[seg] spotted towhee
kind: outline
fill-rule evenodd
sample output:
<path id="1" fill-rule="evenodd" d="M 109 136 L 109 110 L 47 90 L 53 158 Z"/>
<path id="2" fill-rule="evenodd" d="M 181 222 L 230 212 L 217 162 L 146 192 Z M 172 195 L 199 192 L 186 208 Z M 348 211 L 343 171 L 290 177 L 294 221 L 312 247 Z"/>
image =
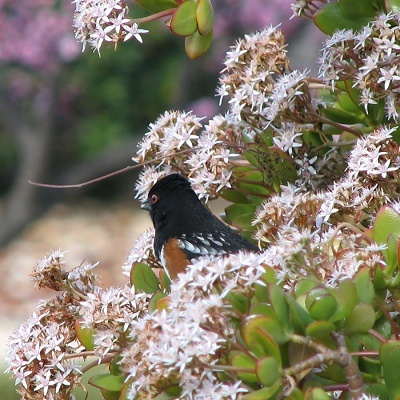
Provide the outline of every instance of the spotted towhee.
<path id="1" fill-rule="evenodd" d="M 171 174 L 159 180 L 150 190 L 147 198 L 142 204 L 142 208 L 150 212 L 151 218 L 155 229 L 154 252 L 172 279 L 185 270 L 187 265 L 195 258 L 205 255 L 219 255 L 238 252 L 240 250 L 259 251 L 258 247 L 247 240 L 217 218 L 205 207 L 191 188 L 189 181 L 179 174 Z"/>

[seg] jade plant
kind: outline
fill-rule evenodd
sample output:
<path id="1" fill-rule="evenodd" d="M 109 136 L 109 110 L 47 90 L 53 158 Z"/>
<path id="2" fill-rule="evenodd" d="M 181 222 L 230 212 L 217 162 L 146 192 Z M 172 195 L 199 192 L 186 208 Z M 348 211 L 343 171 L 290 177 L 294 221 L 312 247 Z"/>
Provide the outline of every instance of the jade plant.
<path id="1" fill-rule="evenodd" d="M 199 258 L 171 283 L 152 252 L 153 230 L 148 230 L 137 239 L 123 268 L 128 283 L 122 288 L 99 288 L 92 263 L 67 271 L 61 250 L 40 259 L 32 274 L 37 287 L 50 287 L 57 292 L 54 299 L 40 304 L 37 312 L 10 336 L 7 363 L 23 399 L 70 399 L 83 385 L 83 377 L 91 373 L 89 384 L 97 388 L 104 399 L 266 399 L 321 400 L 337 398 L 390 400 L 400 398 L 400 209 L 399 86 L 400 18 L 398 2 L 378 0 L 341 0 L 334 2 L 297 1 L 292 4 L 294 14 L 312 19 L 317 27 L 329 35 L 319 57 L 319 77 L 291 69 L 284 36 L 277 26 L 238 39 L 227 53 L 217 92 L 222 100 L 228 98 L 229 111 L 206 122 L 189 111 L 167 111 L 150 125 L 133 159 L 144 168 L 136 184 L 137 199 L 143 199 L 154 182 L 171 171 L 186 175 L 204 203 L 222 196 L 228 203 L 223 219 L 259 245 L 261 252 Z M 210 35 L 213 20 L 210 2 L 139 1 L 147 9 L 170 16 L 170 29 L 187 38 Z M 112 13 L 122 9 L 124 2 L 107 2 Z M 77 1 L 82 11 L 85 3 L 93 6 L 102 2 Z M 105 367 L 102 373 L 92 371 L 99 363 Z M 90 20 L 95 30 L 98 21 Z"/>

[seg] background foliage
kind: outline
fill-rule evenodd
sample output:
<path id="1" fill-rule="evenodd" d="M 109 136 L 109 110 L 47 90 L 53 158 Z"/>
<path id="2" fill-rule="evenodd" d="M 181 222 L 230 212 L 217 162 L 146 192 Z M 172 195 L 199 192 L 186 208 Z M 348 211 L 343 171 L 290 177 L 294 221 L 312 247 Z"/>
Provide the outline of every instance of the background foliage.
<path id="1" fill-rule="evenodd" d="M 220 195 L 233 203 L 226 210 L 226 220 L 260 243 L 261 253 L 198 260 L 173 283 L 161 271 L 157 276 L 152 268 L 160 266 L 152 251 L 152 231 L 146 232 L 136 243 L 125 268 L 131 280 L 124 288 L 101 289 L 92 270 L 96 266 L 86 263 L 68 273 L 64 271 L 62 251 L 41 259 L 32 274 L 38 287 L 48 286 L 61 293 L 45 304 L 11 336 L 8 363 L 25 398 L 66 397 L 80 381 L 80 374 L 90 370 L 98 361 L 82 367 L 68 360 L 92 355 L 108 367 L 108 372 L 91 376 L 89 384 L 98 388 L 105 399 L 160 398 L 326 399 L 334 397 L 396 399 L 399 393 L 398 366 L 400 359 L 398 322 L 400 213 L 399 204 L 398 84 L 399 20 L 396 2 L 342 0 L 332 3 L 297 2 L 293 7 L 296 14 L 313 18 L 318 28 L 331 35 L 324 45 L 319 62 L 320 67 L 318 79 L 290 67 L 285 48 L 285 40 L 279 29 L 271 27 L 237 41 L 227 54 L 217 93 L 229 99 L 229 113 L 203 124 L 191 113 L 165 112 L 149 129 L 139 146 L 137 162 L 162 157 L 160 165 L 145 168 L 137 184 L 139 196 L 146 197 L 146 187 L 173 169 L 188 174 L 200 196 L 208 200 Z M 185 37 L 202 33 L 184 25 L 187 11 L 192 19 L 194 7 L 175 3 L 171 29 Z M 116 44 L 124 38 L 117 34 Z"/>

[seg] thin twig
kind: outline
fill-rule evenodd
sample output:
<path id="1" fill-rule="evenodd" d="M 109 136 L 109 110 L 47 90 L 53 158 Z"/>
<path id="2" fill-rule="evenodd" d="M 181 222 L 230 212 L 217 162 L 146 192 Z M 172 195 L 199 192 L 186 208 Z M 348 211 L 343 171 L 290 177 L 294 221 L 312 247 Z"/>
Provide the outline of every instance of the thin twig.
<path id="1" fill-rule="evenodd" d="M 150 15 L 146 17 L 131 19 L 132 22 L 139 24 L 139 23 L 143 23 L 152 21 L 165 17 L 172 15 L 176 10 L 177 8 L 178 7 L 166 10 Z"/>
<path id="2" fill-rule="evenodd" d="M 144 161 L 135 165 L 128 166 L 113 172 L 91 180 L 81 183 L 77 184 L 59 185 L 48 184 L 36 182 L 29 180 L 28 182 L 33 185 L 41 187 L 61 189 L 74 188 L 80 188 L 120 174 L 130 170 L 136 169 L 149 164 L 167 159 L 167 158 L 182 154 L 190 153 L 199 149 L 199 147 L 192 147 L 194 148 L 184 150 L 166 155 L 161 157 L 154 158 L 150 160 Z"/>
<path id="3" fill-rule="evenodd" d="M 386 343 L 387 339 L 384 337 L 378 332 L 372 329 L 371 329 L 367 332 L 376 338 L 382 343 Z"/>
<path id="4" fill-rule="evenodd" d="M 111 362 L 115 356 L 115 353 L 111 353 L 101 359 L 97 359 L 84 366 L 81 370 L 82 374 L 83 374 L 88 371 L 92 368 L 98 365 L 105 364 L 107 364 Z"/>

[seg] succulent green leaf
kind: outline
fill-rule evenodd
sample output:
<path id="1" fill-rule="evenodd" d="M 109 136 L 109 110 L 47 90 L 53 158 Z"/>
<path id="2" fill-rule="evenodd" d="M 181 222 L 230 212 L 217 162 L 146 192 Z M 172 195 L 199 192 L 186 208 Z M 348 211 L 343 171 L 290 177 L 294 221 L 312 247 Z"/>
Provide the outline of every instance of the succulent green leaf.
<path id="1" fill-rule="evenodd" d="M 232 351 L 230 354 L 230 359 L 229 361 L 231 366 L 237 367 L 238 371 L 241 369 L 254 369 L 254 373 L 255 371 L 255 361 L 247 355 L 241 352 L 237 351 Z M 247 383 L 254 383 L 258 382 L 257 374 L 253 373 L 247 372 L 238 372 L 237 374 L 238 378 Z"/>
<path id="2" fill-rule="evenodd" d="M 360 370 L 365 374 L 367 374 L 372 377 L 375 377 L 370 381 L 379 381 L 381 377 L 382 373 L 382 367 L 379 358 L 373 357 L 369 357 L 365 356 L 360 358 L 358 362 Z M 376 340 L 377 339 L 368 333 L 363 335 L 359 335 L 360 337 L 360 341 L 363 345 L 363 349 L 367 351 L 373 350 L 379 352 L 382 343 L 379 342 L 378 344 L 374 343 L 371 347 L 372 338 Z"/>
<path id="3" fill-rule="evenodd" d="M 371 304 L 374 300 L 375 296 L 375 292 L 374 287 L 370 274 L 370 268 L 361 268 L 357 273 L 354 280 L 355 285 L 357 290 L 357 294 L 358 302 L 362 303 Z"/>
<path id="4" fill-rule="evenodd" d="M 109 370 L 112 375 L 118 376 L 122 374 L 120 367 L 120 364 L 119 364 L 122 358 L 123 357 L 119 354 L 116 354 L 112 361 L 110 362 L 109 366 Z"/>
<path id="5" fill-rule="evenodd" d="M 359 367 L 362 372 L 363 372 L 363 376 L 364 378 L 369 380 L 370 381 L 375 381 L 379 380 L 381 376 L 381 372 L 382 368 L 379 360 L 377 361 L 372 358 L 368 357 L 364 357 L 359 360 Z"/>
<path id="6" fill-rule="evenodd" d="M 309 292 L 306 297 L 305 304 L 308 311 L 313 319 L 318 320 L 328 320 L 336 312 L 337 306 L 337 302 L 335 298 L 326 288 L 322 287 L 316 287 Z"/>
<path id="7" fill-rule="evenodd" d="M 186 37 L 194 34 L 197 30 L 196 14 L 196 10 L 197 6 L 195 2 L 191 0 L 187 0 L 181 4 L 174 13 L 171 20 L 170 24 L 170 28 L 172 32 L 179 36 Z"/>
<path id="8" fill-rule="evenodd" d="M 120 400 L 120 392 L 118 391 L 111 391 L 104 389 L 100 389 L 101 394 L 104 400 Z"/>
<path id="9" fill-rule="evenodd" d="M 225 189 L 220 192 L 220 197 L 230 202 L 235 203 L 244 204 L 249 203 L 249 201 L 245 195 L 244 195 L 240 192 L 234 189 Z"/>
<path id="10" fill-rule="evenodd" d="M 125 375 L 120 375 L 116 376 L 110 373 L 105 373 L 101 374 L 94 375 L 89 379 L 88 383 L 95 387 L 108 391 L 115 392 L 119 392 L 121 389 L 125 381 Z"/>
<path id="11" fill-rule="evenodd" d="M 232 204 L 225 208 L 225 212 L 226 216 L 228 222 L 231 222 L 237 218 L 245 214 L 250 214 L 254 216 L 254 214 L 256 210 L 256 206 L 253 204 Z"/>
<path id="12" fill-rule="evenodd" d="M 136 0 L 137 5 L 138 4 L 145 9 L 153 13 L 155 13 L 175 8 L 179 5 L 173 0 Z"/>
<path id="13" fill-rule="evenodd" d="M 276 315 L 270 304 L 266 303 L 259 303 L 252 306 L 249 311 L 249 315 L 264 315 L 269 316 L 272 318 L 276 318 Z M 268 300 L 268 295 L 267 297 L 267 302 Z M 265 286 L 264 289 L 266 289 Z"/>
<path id="14" fill-rule="evenodd" d="M 331 381 L 338 382 L 344 382 L 346 381 L 346 377 L 344 371 L 342 367 L 336 364 L 334 364 L 328 366 L 318 374 L 318 376 Z"/>
<path id="15" fill-rule="evenodd" d="M 280 184 L 285 184 L 289 182 L 294 182 L 297 178 L 297 172 L 293 161 L 290 156 L 274 145 L 270 147 L 263 143 L 249 143 L 247 146 L 247 151 L 244 152 L 244 155 L 251 165 L 252 165 L 258 169 L 260 176 L 252 180 L 257 180 L 264 183 L 264 186 L 278 190 Z M 243 180 L 247 179 L 243 177 Z"/>
<path id="16" fill-rule="evenodd" d="M 374 383 L 368 386 L 367 386 L 365 390 L 366 394 L 367 394 L 380 400 L 389 400 L 389 393 L 388 389 L 385 384 L 379 383 Z"/>
<path id="17" fill-rule="evenodd" d="M 280 388 L 281 384 L 280 380 L 273 385 L 269 387 L 265 387 L 261 389 L 250 392 L 246 394 L 242 397 L 242 400 L 267 400 L 271 398 L 276 398 L 276 394 Z"/>
<path id="18" fill-rule="evenodd" d="M 290 311 L 291 319 L 293 323 L 297 328 L 300 332 L 304 333 L 307 327 L 310 323 L 314 322 L 313 318 L 310 315 L 299 303 L 300 299 L 295 299 L 291 296 L 287 296 L 287 299 Z"/>
<path id="19" fill-rule="evenodd" d="M 256 368 L 255 366 L 257 376 L 259 381 L 263 386 L 268 387 L 273 386 L 276 382 L 280 382 L 282 373 L 280 364 L 276 360 L 274 357 L 265 357 L 260 359 L 256 363 Z"/>
<path id="20" fill-rule="evenodd" d="M 386 9 L 389 11 L 392 11 L 396 13 L 400 11 L 400 0 L 385 0 Z"/>
<path id="21" fill-rule="evenodd" d="M 284 291 L 279 285 L 273 284 L 269 284 L 268 287 L 269 300 L 276 315 L 276 317 L 281 326 L 289 329 L 289 308 Z"/>
<path id="22" fill-rule="evenodd" d="M 302 391 L 298 388 L 294 388 L 288 396 L 285 396 L 285 400 L 304 400 L 305 398 L 305 397 Z"/>
<path id="23" fill-rule="evenodd" d="M 277 283 L 278 281 L 274 268 L 270 267 L 265 267 L 265 271 L 261 276 L 260 280 L 265 283 Z"/>
<path id="24" fill-rule="evenodd" d="M 336 2 L 327 4 L 318 10 L 314 17 L 314 22 L 322 32 L 331 35 L 337 30 L 344 29 L 350 29 L 357 30 L 372 21 L 379 11 L 374 6 L 372 2 L 367 0 L 340 0 Z"/>
<path id="25" fill-rule="evenodd" d="M 380 352 L 380 358 L 382 365 L 383 369 L 383 373 L 385 384 L 389 392 L 390 399 L 396 399 L 396 400 L 400 398 L 400 381 L 399 376 L 400 354 L 400 341 L 388 341 L 382 345 Z"/>
<path id="26" fill-rule="evenodd" d="M 277 279 L 276 274 L 273 268 L 269 267 L 266 267 L 264 272 L 259 280 L 259 281 L 263 283 L 256 283 L 255 286 L 255 296 L 258 301 L 262 303 L 263 302 L 265 303 L 269 301 L 269 296 L 267 287 L 268 283 L 277 284 Z"/>
<path id="27" fill-rule="evenodd" d="M 321 136 L 320 132 L 313 131 L 309 130 L 308 130 L 303 133 L 304 141 L 304 142 L 309 145 L 311 145 L 316 148 L 317 148 L 323 145 L 324 143 L 322 139 L 321 140 Z"/>
<path id="28" fill-rule="evenodd" d="M 154 293 L 159 290 L 159 284 L 158 280 L 156 276 L 152 270 L 148 265 L 141 263 L 135 263 L 132 267 L 130 276 L 130 280 L 131 284 L 135 287 L 137 291 L 146 293 L 150 294 Z"/>
<path id="29" fill-rule="evenodd" d="M 357 110 L 357 114 L 341 109 L 337 107 L 332 107 L 326 106 L 328 107 L 321 108 L 321 112 L 327 117 L 334 122 L 345 124 L 354 124 L 359 123 L 364 121 L 364 115 Z"/>
<path id="30" fill-rule="evenodd" d="M 250 315 L 242 322 L 240 330 L 243 339 L 251 350 L 254 346 L 260 356 L 271 355 L 269 352 L 270 351 L 269 342 L 271 340 L 275 341 L 278 345 L 284 343 L 288 340 L 289 336 L 282 328 L 276 319 L 270 316 L 264 315 Z"/>
<path id="31" fill-rule="evenodd" d="M 264 181 L 264 174 L 258 170 L 253 168 L 246 171 L 242 171 L 242 173 L 238 174 L 238 178 L 244 181 L 251 183 L 251 182 L 258 183 L 263 183 Z"/>
<path id="32" fill-rule="evenodd" d="M 394 141 L 398 144 L 400 143 L 400 126 L 398 125 L 394 128 L 396 128 L 392 133 L 392 137 Z"/>
<path id="33" fill-rule="evenodd" d="M 272 147 L 274 143 L 273 140 L 274 134 L 272 129 L 271 128 L 270 126 L 263 131 L 259 133 L 258 132 L 258 136 L 263 142 L 265 144 L 269 147 Z"/>
<path id="34" fill-rule="evenodd" d="M 323 133 L 327 136 L 339 135 L 343 133 L 343 129 L 335 126 L 336 127 L 326 124 L 324 124 L 322 125 Z"/>
<path id="35" fill-rule="evenodd" d="M 244 151 L 244 153 L 243 154 L 246 159 L 253 167 L 258 168 L 259 166 L 257 152 L 249 151 Z M 249 147 L 250 149 L 250 144 Z"/>
<path id="36" fill-rule="evenodd" d="M 382 251 L 387 261 L 390 272 L 397 266 L 397 240 L 400 236 L 400 215 L 391 205 L 384 205 L 377 213 L 373 226 L 373 239 L 379 244 L 387 244 L 388 248 Z"/>
<path id="37" fill-rule="evenodd" d="M 308 325 L 307 329 L 306 330 L 306 335 L 311 337 L 314 338 L 323 338 L 327 336 L 332 332 L 336 330 L 336 328 L 334 324 L 330 322 L 326 321 L 315 321 Z"/>
<path id="38" fill-rule="evenodd" d="M 333 292 L 338 304 L 337 309 L 333 316 L 330 319 L 331 322 L 335 322 L 347 317 L 353 310 L 357 302 L 357 292 L 355 284 L 349 279 L 341 282 L 337 288 Z"/>
<path id="39" fill-rule="evenodd" d="M 360 105 L 360 100 L 361 92 L 359 88 L 355 87 L 354 86 L 354 82 L 349 79 L 345 81 L 339 83 L 344 84 L 344 88 L 343 89 L 346 93 L 351 99 L 353 103 L 360 111 L 364 112 L 364 108 Z M 344 103 L 342 107 L 342 109 L 347 109 Z M 338 98 L 339 100 L 340 98 L 340 94 Z"/>
<path id="40" fill-rule="evenodd" d="M 154 293 L 149 302 L 149 311 L 152 312 L 156 311 L 158 308 L 158 302 L 162 299 L 168 296 L 163 292 L 159 291 L 155 293 Z"/>
<path id="41" fill-rule="evenodd" d="M 373 237 L 376 242 L 380 244 L 385 244 L 389 235 L 392 234 L 400 237 L 400 215 L 392 206 L 388 205 L 384 205 L 378 212 L 375 219 L 373 227 Z"/>
<path id="42" fill-rule="evenodd" d="M 369 304 L 360 303 L 355 306 L 353 310 L 347 318 L 344 325 L 344 329 L 346 333 L 350 334 L 368 332 L 373 326 L 375 322 L 375 311 L 373 307 Z"/>
<path id="43" fill-rule="evenodd" d="M 305 400 L 329 400 L 330 398 L 328 395 L 326 391 L 321 388 L 315 387 L 311 388 L 311 386 L 306 392 Z"/>
<path id="44" fill-rule="evenodd" d="M 130 391 L 132 383 L 129 379 L 128 381 L 126 381 L 122 387 L 120 392 L 120 396 L 119 400 L 129 400 L 128 395 L 129 391 Z"/>
<path id="45" fill-rule="evenodd" d="M 384 99 L 379 99 L 376 104 L 369 104 L 367 108 L 369 117 L 378 125 L 383 123 L 385 118 L 385 104 L 383 100 Z"/>
<path id="46" fill-rule="evenodd" d="M 232 225 L 240 230 L 250 231 L 254 231 L 255 227 L 252 223 L 254 218 L 254 214 L 252 213 L 247 213 L 249 214 L 245 214 L 239 215 L 231 221 Z"/>
<path id="47" fill-rule="evenodd" d="M 251 200 L 250 195 L 262 197 L 264 199 L 268 197 L 270 195 L 271 191 L 259 184 L 254 184 L 245 182 L 241 182 L 239 179 L 236 184 L 238 188 L 243 194 L 248 195 L 249 200 Z"/>
<path id="48" fill-rule="evenodd" d="M 374 282 L 374 288 L 377 290 L 381 290 L 385 289 L 388 285 L 385 274 L 384 270 L 379 266 L 378 265 L 375 271 Z"/>
<path id="49" fill-rule="evenodd" d="M 263 285 L 256 283 L 255 286 L 255 297 L 257 301 L 261 303 L 269 301 L 268 300 L 268 294 L 267 287 Z"/>
<path id="50" fill-rule="evenodd" d="M 156 302 L 155 306 L 156 310 L 160 310 L 159 311 L 163 310 L 167 310 L 169 308 L 170 300 L 168 296 L 166 296 L 161 298 Z"/>
<path id="51" fill-rule="evenodd" d="M 213 31 L 214 21 L 214 13 L 212 5 L 210 0 L 198 0 L 198 3 L 196 13 L 196 17 L 198 29 L 199 33 L 204 36 L 209 34 Z"/>
<path id="52" fill-rule="evenodd" d="M 297 284 L 295 290 L 295 292 L 296 298 L 307 293 L 318 285 L 315 281 L 307 279 L 301 279 Z"/>
<path id="53" fill-rule="evenodd" d="M 75 323 L 75 331 L 78 339 L 80 343 L 84 346 L 86 350 L 92 351 L 94 348 L 94 336 L 96 332 L 94 329 L 86 328 L 85 329 L 82 325 L 82 320 L 77 320 Z"/>
<path id="54" fill-rule="evenodd" d="M 186 53 L 190 59 L 195 59 L 201 56 L 206 53 L 210 46 L 212 41 L 213 34 L 212 32 L 207 35 L 202 35 L 197 31 L 189 36 L 185 37 L 185 47 Z"/>
<path id="55" fill-rule="evenodd" d="M 353 114 L 357 116 L 361 119 L 362 119 L 364 118 L 364 114 L 358 105 L 360 101 L 359 95 L 357 95 L 356 101 L 359 101 L 355 104 L 354 99 L 351 95 L 355 95 L 355 93 L 341 92 L 338 96 L 338 103 L 341 109 Z M 357 94 L 359 94 L 358 91 Z"/>
<path id="56" fill-rule="evenodd" d="M 390 322 L 383 314 L 376 322 L 374 326 L 374 330 L 381 334 L 384 337 L 388 339 L 391 336 L 392 332 L 392 326 Z M 377 344 L 381 343 L 376 341 L 378 340 L 377 339 L 373 337 L 373 341 Z M 373 348 L 372 346 L 369 347 L 376 350 L 379 348 Z"/>
<path id="57" fill-rule="evenodd" d="M 241 313 L 246 315 L 248 311 L 250 306 L 250 299 L 246 296 L 240 293 L 236 293 L 231 291 L 226 296 L 226 300 L 231 304 L 233 308 L 237 310 Z"/>
<path id="58" fill-rule="evenodd" d="M 236 177 L 240 177 L 244 174 L 248 173 L 249 172 L 258 171 L 257 167 L 258 163 L 258 162 L 254 157 L 255 163 L 256 161 L 256 166 L 250 165 L 241 165 L 233 167 L 233 169 L 232 170 Z M 253 160 L 253 153 L 247 152 L 247 153 L 251 160 L 252 158 Z"/>

